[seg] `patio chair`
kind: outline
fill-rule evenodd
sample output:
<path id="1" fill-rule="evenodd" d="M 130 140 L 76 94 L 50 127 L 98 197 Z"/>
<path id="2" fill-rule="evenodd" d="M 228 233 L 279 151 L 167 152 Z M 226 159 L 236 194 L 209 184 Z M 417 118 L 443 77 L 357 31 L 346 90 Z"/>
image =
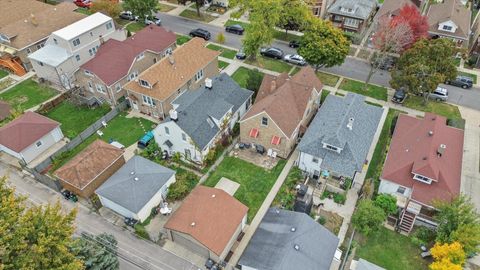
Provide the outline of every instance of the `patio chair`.
<path id="1" fill-rule="evenodd" d="M 99 136 L 103 136 L 104 134 L 101 130 L 97 130 L 96 132 Z"/>
<path id="2" fill-rule="evenodd" d="M 268 157 L 271 157 L 272 155 L 273 150 L 272 149 L 268 149 L 267 154 Z"/>
<path id="3" fill-rule="evenodd" d="M 277 152 L 275 151 L 274 150 L 271 156 L 271 157 L 275 159 L 277 155 Z"/>

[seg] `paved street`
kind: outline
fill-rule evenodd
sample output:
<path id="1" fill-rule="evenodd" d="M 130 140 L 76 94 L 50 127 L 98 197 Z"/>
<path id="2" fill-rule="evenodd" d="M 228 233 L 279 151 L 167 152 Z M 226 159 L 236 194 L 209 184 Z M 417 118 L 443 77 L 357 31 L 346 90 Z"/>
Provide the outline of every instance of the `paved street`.
<path id="1" fill-rule="evenodd" d="M 99 234 L 105 232 L 114 235 L 118 243 L 118 251 L 122 270 L 139 270 L 143 269 L 148 270 L 196 270 L 200 268 L 150 242 L 140 239 L 128 231 L 109 223 L 103 218 L 79 203 L 75 204 L 64 200 L 58 193 L 51 190 L 15 169 L 9 167 L 3 163 L 0 163 L 0 172 L 9 176 L 9 183 L 15 187 L 18 193 L 26 195 L 33 204 L 43 204 L 49 202 L 53 203 L 59 200 L 65 208 L 67 210 L 77 207 L 78 211 L 76 223 L 77 229 L 76 233 L 86 232 L 94 234 Z"/>

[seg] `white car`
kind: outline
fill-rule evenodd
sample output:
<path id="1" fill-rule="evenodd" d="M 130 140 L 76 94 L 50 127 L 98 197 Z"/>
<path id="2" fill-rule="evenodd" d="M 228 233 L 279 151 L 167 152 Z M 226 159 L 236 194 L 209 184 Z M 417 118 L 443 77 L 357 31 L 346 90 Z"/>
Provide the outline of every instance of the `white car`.
<path id="1" fill-rule="evenodd" d="M 284 61 L 298 65 L 303 66 L 307 64 L 305 60 L 302 56 L 295 54 L 288 54 L 284 56 Z"/>

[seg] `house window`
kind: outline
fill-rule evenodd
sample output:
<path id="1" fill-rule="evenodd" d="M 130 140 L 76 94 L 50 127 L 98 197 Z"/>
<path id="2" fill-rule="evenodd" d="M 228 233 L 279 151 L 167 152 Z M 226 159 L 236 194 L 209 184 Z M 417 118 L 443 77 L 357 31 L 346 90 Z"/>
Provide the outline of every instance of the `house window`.
<path id="1" fill-rule="evenodd" d="M 144 57 L 144 52 L 143 52 L 139 54 L 136 58 L 137 61 L 143 59 Z"/>
<path id="2" fill-rule="evenodd" d="M 37 50 L 38 50 L 44 47 L 44 43 L 40 43 L 42 44 L 37 44 L 36 46 Z"/>
<path id="3" fill-rule="evenodd" d="M 187 141 L 186 134 L 184 133 L 182 133 L 182 140 L 186 142 Z"/>
<path id="4" fill-rule="evenodd" d="M 41 66 L 44 66 L 43 62 L 39 62 L 38 60 L 38 64 Z"/>
<path id="5" fill-rule="evenodd" d="M 115 88 L 117 92 L 121 91 L 121 86 L 119 83 L 115 85 Z"/>
<path id="6" fill-rule="evenodd" d="M 30 54 L 31 53 L 31 49 L 29 48 L 26 49 L 27 54 Z"/>
<path id="7" fill-rule="evenodd" d="M 88 81 L 88 85 L 89 91 L 93 93 L 93 85 L 91 81 Z"/>
<path id="8" fill-rule="evenodd" d="M 54 38 L 53 40 L 55 44 L 59 44 L 58 43 L 57 39 Z"/>
<path id="9" fill-rule="evenodd" d="M 106 91 L 103 86 L 104 85 L 96 84 L 96 89 L 97 91 L 102 93 L 106 93 Z"/>
<path id="10" fill-rule="evenodd" d="M 112 28 L 112 23 L 110 22 L 109 21 L 106 25 L 106 29 L 108 30 Z"/>
<path id="11" fill-rule="evenodd" d="M 405 193 L 406 189 L 405 187 L 400 186 L 396 189 L 398 190 L 395 192 L 403 195 Z"/>
<path id="12" fill-rule="evenodd" d="M 312 161 L 313 163 L 317 163 L 317 165 L 319 161 L 317 157 L 312 157 Z"/>
<path id="13" fill-rule="evenodd" d="M 325 144 L 324 147 L 325 148 L 329 150 L 336 151 L 338 151 L 338 148 L 330 145 L 329 144 Z"/>
<path id="14" fill-rule="evenodd" d="M 80 61 L 80 55 L 76 55 L 75 57 L 77 61 Z"/>
<path id="15" fill-rule="evenodd" d="M 42 144 L 42 141 L 37 141 L 35 144 L 37 148 L 41 146 L 42 146 L 43 142 Z"/>
<path id="16" fill-rule="evenodd" d="M 165 132 L 168 136 L 170 134 L 169 129 L 168 127 L 164 127 L 165 131 Z"/>
<path id="17" fill-rule="evenodd" d="M 203 69 L 199 71 L 195 74 L 195 80 L 196 82 L 203 78 Z"/>
<path id="18" fill-rule="evenodd" d="M 268 126 L 268 118 L 266 117 L 262 117 L 262 122 L 260 123 L 264 126 Z"/>
<path id="19" fill-rule="evenodd" d="M 167 48 L 166 50 L 166 54 L 170 54 L 168 55 L 172 54 L 172 48 Z"/>
<path id="20" fill-rule="evenodd" d="M 344 23 L 344 25 L 351 27 L 353 27 L 358 28 L 359 24 L 359 20 L 350 18 L 345 18 Z"/>
<path id="21" fill-rule="evenodd" d="M 447 25 L 443 25 L 443 30 L 450 31 L 452 30 L 452 26 Z"/>
<path id="22" fill-rule="evenodd" d="M 319 15 L 320 11 L 320 9 L 318 8 L 314 8 L 313 11 L 314 15 L 317 16 Z"/>
<path id="23" fill-rule="evenodd" d="M 153 63 L 156 63 L 157 62 L 157 58 L 155 56 L 153 59 Z"/>
<path id="24" fill-rule="evenodd" d="M 80 45 L 80 41 L 79 38 L 77 38 L 73 40 L 73 45 L 76 46 Z"/>
<path id="25" fill-rule="evenodd" d="M 84 70 L 84 74 L 88 76 L 93 77 L 94 76 L 93 73 L 89 72 L 88 70 Z"/>
<path id="26" fill-rule="evenodd" d="M 89 52 L 90 56 L 93 56 L 93 52 L 92 49 L 89 49 Z"/>
<path id="27" fill-rule="evenodd" d="M 143 80 L 139 80 L 140 85 L 147 88 L 151 88 L 151 87 L 148 81 Z"/>
<path id="28" fill-rule="evenodd" d="M 431 184 L 432 180 L 432 179 L 429 178 L 418 174 L 414 174 L 414 177 L 413 178 L 418 181 L 429 184 Z"/>
<path id="29" fill-rule="evenodd" d="M 154 100 L 150 97 L 148 96 L 142 95 L 143 101 L 143 103 L 153 107 L 156 105 Z"/>

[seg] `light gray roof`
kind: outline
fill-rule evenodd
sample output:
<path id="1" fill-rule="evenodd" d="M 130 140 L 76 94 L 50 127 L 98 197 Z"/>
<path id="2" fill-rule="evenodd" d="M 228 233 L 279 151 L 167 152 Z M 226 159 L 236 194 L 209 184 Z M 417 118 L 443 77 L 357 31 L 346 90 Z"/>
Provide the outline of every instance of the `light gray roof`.
<path id="1" fill-rule="evenodd" d="M 239 264 L 261 270 L 329 270 L 332 262 L 339 240 L 335 235 L 319 224 L 306 214 L 297 212 L 270 208 L 265 215 L 240 259 Z M 298 250 L 295 249 L 295 245 L 298 245 Z M 292 228 L 296 228 L 293 233 Z"/>
<path id="2" fill-rule="evenodd" d="M 28 56 L 31 59 L 41 62 L 50 66 L 56 67 L 68 59 L 71 55 L 67 51 L 67 50 L 61 47 L 53 45 L 47 44 L 42 48 L 34 52 Z"/>
<path id="3" fill-rule="evenodd" d="M 207 121 L 209 117 L 213 123 L 212 118 L 221 119 L 231 108 L 233 114 L 253 95 L 252 91 L 241 88 L 235 81 L 226 74 L 222 73 L 212 79 L 212 89 L 207 89 L 203 84 L 200 88 L 193 90 L 188 90 L 173 101 L 172 104 L 179 105 L 177 109 L 178 115 L 177 125 L 185 131 L 192 139 L 201 150 L 217 135 L 220 129 L 215 123 L 212 128 Z"/>
<path id="4" fill-rule="evenodd" d="M 314 119 L 308 128 L 298 147 L 299 151 L 318 157 L 322 159 L 321 168 L 332 171 L 347 177 L 353 177 L 356 171 L 361 171 L 363 165 L 384 109 L 365 103 L 365 97 L 357 94 L 349 93 L 344 97 L 329 95 L 325 100 Z M 323 142 L 344 150 L 339 153 L 323 148 Z M 353 123 L 351 131 L 347 126 L 351 118 L 353 118 Z"/>
<path id="5" fill-rule="evenodd" d="M 355 270 L 385 270 L 385 269 L 367 261 L 363 259 L 360 259 L 358 262 Z"/>
<path id="6" fill-rule="evenodd" d="M 377 5 L 377 0 L 338 0 L 332 4 L 328 10 L 328 13 L 330 13 L 350 17 L 357 18 L 365 20 L 369 18 L 370 14 L 376 9 Z M 347 9 L 351 9 L 354 11 L 351 13 L 343 11 L 342 12 L 342 8 Z"/>
<path id="7" fill-rule="evenodd" d="M 134 156 L 126 163 L 105 182 L 96 190 L 96 194 L 109 200 L 135 213 L 141 210 L 145 205 L 165 184 L 176 172 L 165 167 L 139 156 Z"/>

